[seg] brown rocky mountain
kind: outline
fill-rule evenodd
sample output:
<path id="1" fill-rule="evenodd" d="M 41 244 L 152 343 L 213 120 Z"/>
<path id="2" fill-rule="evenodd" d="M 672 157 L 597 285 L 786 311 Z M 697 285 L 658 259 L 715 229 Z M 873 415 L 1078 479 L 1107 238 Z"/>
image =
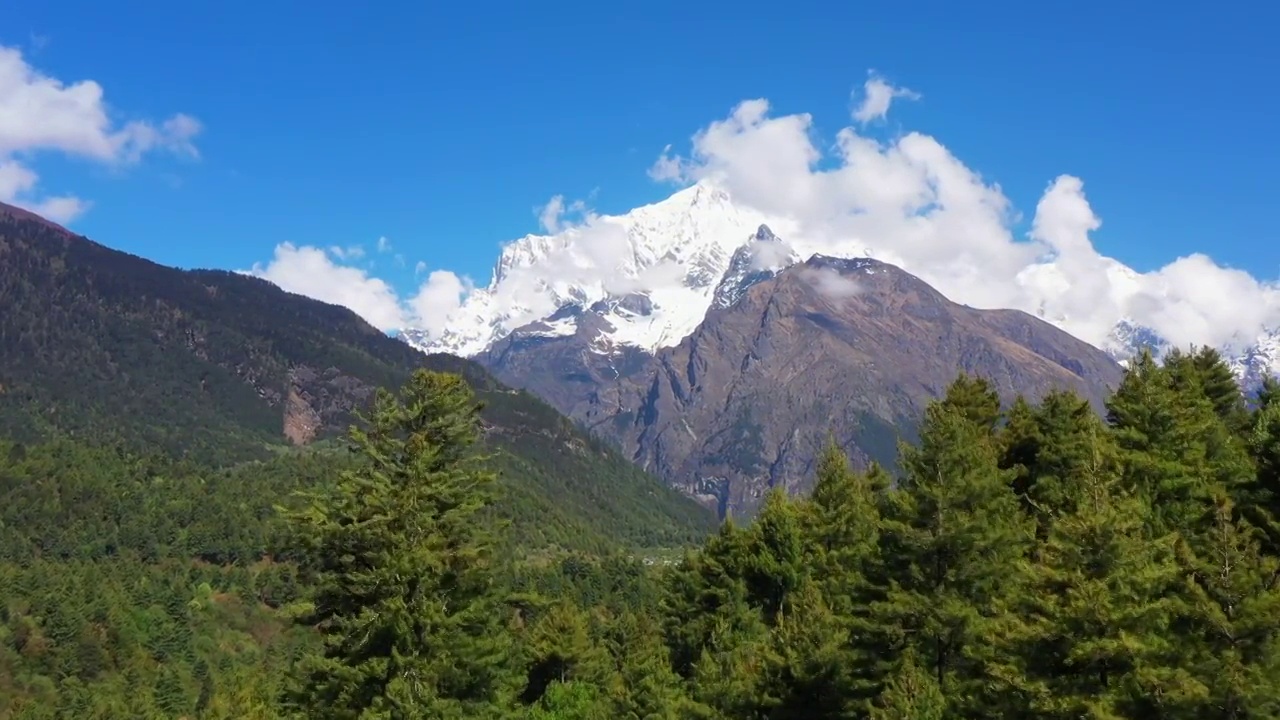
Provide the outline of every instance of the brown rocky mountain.
<path id="1" fill-rule="evenodd" d="M 1008 310 L 980 310 L 953 303 L 920 279 L 896 267 L 869 259 L 850 260 L 816 256 L 774 275 L 754 278 L 727 307 L 713 306 L 698 329 L 677 346 L 650 355 L 633 349 L 616 350 L 593 345 L 595 318 L 589 308 L 565 309 L 580 314 L 576 335 L 546 338 L 535 325 L 516 332 L 477 358 L 505 381 L 531 390 L 617 445 L 634 461 L 724 514 L 750 514 L 769 488 L 780 485 L 799 492 L 806 488 L 817 451 L 830 432 L 857 462 L 895 462 L 897 439 L 910 436 L 926 404 L 962 371 L 986 377 L 1007 400 L 1019 394 L 1036 397 L 1051 389 L 1071 388 L 1099 404 L 1120 379 L 1121 369 L 1107 354 L 1024 312 Z"/>

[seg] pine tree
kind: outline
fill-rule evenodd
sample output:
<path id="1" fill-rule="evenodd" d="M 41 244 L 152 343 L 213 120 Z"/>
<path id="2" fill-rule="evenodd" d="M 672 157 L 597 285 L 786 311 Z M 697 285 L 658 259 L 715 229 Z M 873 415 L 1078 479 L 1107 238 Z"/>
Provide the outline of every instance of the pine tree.
<path id="1" fill-rule="evenodd" d="M 1012 481 L 1015 492 L 1020 498 L 1025 498 L 1037 474 L 1037 464 L 1043 442 L 1041 437 L 1036 408 L 1020 394 L 1012 404 L 1007 415 L 1006 422 L 998 434 L 998 444 L 1000 452 L 1000 468 L 1014 471 Z"/>
<path id="2" fill-rule="evenodd" d="M 848 621 L 832 612 L 816 583 L 806 582 L 789 596 L 771 631 L 772 651 L 768 656 L 769 661 L 762 674 L 769 690 L 764 694 L 773 700 L 766 714 L 772 720 L 836 720 L 853 717 L 859 700 L 855 675 L 857 658 L 851 654 Z"/>
<path id="3" fill-rule="evenodd" d="M 808 507 L 812 517 L 807 535 L 812 542 L 814 558 L 810 562 L 814 575 L 825 587 L 825 594 L 832 607 L 842 614 L 850 612 L 858 599 L 868 561 L 877 553 L 880 527 L 878 500 L 870 476 L 853 472 L 843 451 L 832 441 L 827 444 L 818 459 L 816 483 Z"/>
<path id="4" fill-rule="evenodd" d="M 1221 496 L 1216 507 L 1214 528 L 1200 554 L 1184 563 L 1194 569 L 1188 589 L 1192 632 L 1180 649 L 1198 680 L 1209 688 L 1206 698 L 1197 698 L 1185 711 L 1188 718 L 1258 719 L 1280 717 L 1280 686 L 1275 682 L 1280 666 L 1280 559 L 1264 555 L 1251 527 L 1237 520 L 1230 499 Z"/>
<path id="5" fill-rule="evenodd" d="M 1002 467 L 1015 467 L 1020 475 L 1014 486 L 1029 512 L 1036 518 L 1039 538 L 1047 536 L 1050 521 L 1056 514 L 1069 509 L 1073 494 L 1070 484 L 1072 474 L 1091 458 L 1095 443 L 1105 435 L 1101 421 L 1088 401 L 1069 391 L 1054 391 L 1047 394 L 1037 406 L 1017 402 L 1010 414 L 1010 421 L 1001 432 Z"/>
<path id="6" fill-rule="evenodd" d="M 552 684 L 579 681 L 601 686 L 606 679 L 606 657 L 602 648 L 595 644 L 589 630 L 586 616 L 583 611 L 566 601 L 561 601 L 542 614 L 528 631 L 524 644 L 529 663 L 521 701 L 527 704 L 537 703 Z"/>
<path id="7" fill-rule="evenodd" d="M 606 641 L 617 669 L 616 680 L 611 696 L 612 718 L 619 720 L 683 720 L 688 716 L 690 702 L 685 693 L 681 679 L 671 668 L 669 652 L 662 640 L 657 619 L 646 615 L 627 614 L 611 624 Z"/>
<path id="8" fill-rule="evenodd" d="M 1271 376 L 1263 377 L 1261 385 L 1257 391 L 1254 400 L 1254 405 L 1257 411 L 1261 411 L 1270 407 L 1280 399 L 1280 379 Z"/>
<path id="9" fill-rule="evenodd" d="M 812 570 L 808 563 L 805 518 L 797 502 L 787 496 L 781 488 L 775 488 L 768 495 L 763 506 L 746 534 L 743 561 L 746 601 L 759 609 L 766 623 L 772 623 L 788 598 L 804 581 Z"/>
<path id="10" fill-rule="evenodd" d="M 1250 496 L 1245 499 L 1241 508 L 1243 515 L 1268 533 L 1267 550 L 1274 555 L 1280 555 L 1280 454 L 1280 402 L 1261 406 L 1254 414 L 1252 432 L 1249 439 L 1249 449 L 1255 464 L 1255 479 Z"/>
<path id="11" fill-rule="evenodd" d="M 816 485 L 809 504 L 812 578 L 822 592 L 823 602 L 841 625 L 839 634 L 847 636 L 848 649 L 843 661 L 852 675 L 846 682 L 848 698 L 861 706 L 873 697 L 882 682 L 883 667 L 877 662 L 875 623 L 870 614 L 871 606 L 884 599 L 883 572 L 879 565 L 879 546 L 881 527 L 880 509 L 883 496 L 889 485 L 887 474 L 875 464 L 865 474 L 852 471 L 847 456 L 831 441 L 818 458 Z"/>
<path id="12" fill-rule="evenodd" d="M 725 520 L 717 533 L 707 540 L 703 547 L 685 552 L 681 561 L 667 576 L 660 605 L 665 635 L 672 652 L 673 667 L 683 677 L 690 678 L 716 633 L 724 634 L 724 623 L 741 616 L 740 609 L 749 608 L 744 578 L 746 557 L 747 531 L 740 529 L 730 520 Z M 758 610 L 750 610 L 758 621 Z"/>
<path id="13" fill-rule="evenodd" d="M 940 403 L 945 408 L 954 412 L 988 433 L 994 432 L 1001 418 L 1001 411 L 999 395 L 987 379 L 961 372 L 948 387 Z"/>
<path id="14" fill-rule="evenodd" d="M 1231 433 L 1214 411 L 1193 374 L 1184 372 L 1176 384 L 1169 373 L 1157 365 L 1148 351 L 1132 362 L 1121 384 L 1108 403 L 1109 418 L 1126 468 L 1126 481 L 1144 495 L 1156 514 L 1153 520 L 1157 532 L 1180 531 L 1192 542 L 1211 526 L 1213 489 L 1222 487 L 1235 498 L 1247 496 L 1254 484 L 1253 467 L 1242 441 Z"/>
<path id="15" fill-rule="evenodd" d="M 873 604 L 871 633 L 878 635 L 882 644 L 881 662 L 890 662 L 911 648 L 950 702 L 949 712 L 961 717 L 978 713 L 990 681 L 989 667 L 994 661 L 996 636 L 1005 607 L 1021 591 L 1020 561 L 1030 550 L 1034 529 L 1009 486 L 1014 472 L 999 469 L 997 450 L 988 428 L 942 402 L 927 409 L 918 447 L 904 449 L 902 462 L 905 472 L 898 489 L 889 493 L 881 542 L 887 591 L 884 601 Z"/>
<path id="16" fill-rule="evenodd" d="M 1244 396 L 1234 374 L 1218 351 L 1206 346 L 1187 353 L 1174 349 L 1165 356 L 1163 365 L 1171 375 L 1175 389 L 1199 393 L 1208 400 L 1215 413 L 1231 432 L 1239 436 L 1245 434 L 1249 427 L 1249 415 Z"/>
<path id="17" fill-rule="evenodd" d="M 726 720 L 765 720 L 770 710 L 783 700 L 774 694 L 777 689 L 770 681 L 769 671 L 781 664 L 781 659 L 776 655 L 769 628 L 761 618 L 758 610 L 740 600 L 720 608 L 714 618 L 714 624 L 694 666 L 690 684 L 692 698 L 703 711 L 702 716 Z"/>
<path id="18" fill-rule="evenodd" d="M 934 675 L 922 668 L 913 651 L 908 651 L 904 655 L 883 691 L 870 711 L 870 720 L 944 720 L 947 716 L 947 701 Z"/>
<path id="19" fill-rule="evenodd" d="M 351 445 L 361 464 L 345 474 L 333 492 L 309 495 L 306 508 L 289 514 L 304 567 L 314 576 L 313 609 L 301 621 L 319 627 L 324 639 L 324 651 L 300 661 L 287 702 L 295 712 L 314 718 L 482 718 L 494 716 L 508 696 L 510 643 L 504 631 L 503 614 L 489 571 L 488 541 L 475 516 L 487 503 L 494 476 L 484 469 L 473 447 L 479 436 L 478 403 L 460 376 L 417 371 L 398 397 L 379 391 L 366 428 L 352 428 Z"/>
<path id="20" fill-rule="evenodd" d="M 1163 717 L 1131 714 L 1144 695 L 1162 700 L 1186 689 L 1186 677 L 1177 673 L 1175 654 L 1177 639 L 1171 629 L 1180 609 L 1174 592 L 1181 573 L 1174 554 L 1175 534 L 1152 538 L 1148 533 L 1149 510 L 1140 497 L 1123 489 L 1108 444 L 1096 436 L 1092 443 L 1092 459 L 1073 468 L 1065 485 L 1071 500 L 1055 513 L 1035 563 L 1024 563 L 1031 580 L 1026 593 L 1013 606 L 1001 637 L 1002 659 L 997 673 L 1005 691 L 1000 693 L 1003 718 L 1080 718 Z"/>

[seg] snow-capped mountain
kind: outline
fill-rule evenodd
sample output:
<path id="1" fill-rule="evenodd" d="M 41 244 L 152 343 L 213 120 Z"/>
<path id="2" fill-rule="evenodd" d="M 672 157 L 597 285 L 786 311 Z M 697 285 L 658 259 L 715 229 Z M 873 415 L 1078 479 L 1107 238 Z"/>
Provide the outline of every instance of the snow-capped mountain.
<path id="1" fill-rule="evenodd" d="M 749 241 L 735 251 L 712 297 L 711 308 L 722 309 L 732 306 L 748 288 L 773 277 L 779 272 L 802 260 L 790 246 L 777 237 L 767 225 L 761 225 Z"/>
<path id="2" fill-rule="evenodd" d="M 1280 377 L 1280 329 L 1270 329 L 1263 332 L 1256 341 L 1239 350 L 1232 348 L 1219 348 L 1231 369 L 1247 392 L 1256 390 L 1266 377 Z M 1171 349 L 1172 345 L 1153 330 L 1128 320 L 1123 320 L 1111 331 L 1104 349 L 1123 365 L 1145 348 L 1158 356 Z"/>
<path id="3" fill-rule="evenodd" d="M 695 329 L 714 300 L 717 286 L 736 258 L 749 271 L 768 271 L 794 259 L 786 253 L 758 247 L 783 244 L 775 238 L 756 238 L 756 232 L 769 220 L 760 214 L 733 204 L 726 192 L 710 184 L 701 183 L 682 190 L 664 200 L 618 216 L 600 216 L 555 235 L 529 235 L 504 247 L 488 286 L 470 294 L 459 311 L 450 317 L 448 330 L 436 337 L 417 329 L 404 329 L 399 337 L 425 351 L 474 356 L 518 328 L 551 336 L 575 333 L 575 318 L 557 312 L 569 306 L 589 309 L 604 320 L 602 343 L 653 350 L 676 344 Z"/>
<path id="4" fill-rule="evenodd" d="M 402 329 L 397 337 L 424 351 L 475 357 L 514 333 L 524 339 L 577 337 L 587 339 L 591 351 L 608 354 L 624 348 L 652 353 L 676 345 L 695 330 L 710 310 L 732 307 L 748 288 L 805 259 L 814 250 L 780 239 L 771 228 L 781 229 L 785 238 L 792 229 L 786 219 L 771 218 L 733 202 L 728 193 L 707 180 L 679 191 L 664 200 L 615 216 L 597 216 L 552 235 L 529 235 L 504 246 L 488 285 L 471 293 L 460 309 L 449 316 L 446 331 L 437 335 L 415 328 Z M 1220 348 L 1245 387 L 1256 387 L 1266 375 L 1280 375 L 1280 331 L 1277 327 L 1243 349 Z M 1121 319 L 1099 346 L 1123 364 L 1146 346 L 1161 355 L 1170 345 L 1154 331 L 1129 319 Z M 1138 274 L 1113 260 L 1106 270 L 1112 286 L 1138 283 Z M 1069 332 L 1074 328 L 1070 318 L 1052 316 L 1041 310 L 1040 318 Z M 1054 274 L 1050 266 L 1037 266 L 1034 272 Z"/>

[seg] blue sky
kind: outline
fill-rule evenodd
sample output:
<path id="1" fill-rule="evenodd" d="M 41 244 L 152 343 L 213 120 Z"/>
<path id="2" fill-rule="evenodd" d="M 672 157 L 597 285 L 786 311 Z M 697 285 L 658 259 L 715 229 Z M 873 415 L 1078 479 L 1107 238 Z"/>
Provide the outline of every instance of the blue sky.
<path id="1" fill-rule="evenodd" d="M 382 276 L 398 287 L 411 287 L 416 260 L 485 280 L 501 242 L 539 229 L 534 209 L 555 195 L 593 198 L 601 212 L 617 212 L 670 193 L 645 174 L 667 143 L 685 153 L 691 135 L 747 98 L 769 98 L 775 113 L 811 113 L 824 143 L 850 120 L 851 96 L 873 69 L 922 96 L 899 104 L 873 132 L 887 137 L 909 130 L 927 133 L 1001 189 L 1028 219 L 1048 184 L 1062 172 L 1080 177 L 1103 226 L 1093 237 L 1099 250 L 1144 271 L 1196 250 L 1268 280 L 1280 274 L 1280 246 L 1273 221 L 1280 151 L 1276 133 L 1280 10 L 1263 3 L 1056 3 L 777 3 L 445 3 L 227 2 L 207 3 L 0 0 L 0 45 L 18 49 L 31 69 L 67 84 L 88 79 L 100 84 L 113 121 L 147 120 L 156 125 L 179 112 L 197 119 L 202 130 L 190 140 L 199 154 L 148 150 L 136 163 L 105 162 L 48 149 L 15 154 L 39 179 L 32 193 L 75 195 L 93 204 L 72 227 L 109 245 L 173 265 L 242 268 L 269 259 L 276 244 L 370 246 L 383 236 L 408 260 L 405 268 L 380 258 Z"/>

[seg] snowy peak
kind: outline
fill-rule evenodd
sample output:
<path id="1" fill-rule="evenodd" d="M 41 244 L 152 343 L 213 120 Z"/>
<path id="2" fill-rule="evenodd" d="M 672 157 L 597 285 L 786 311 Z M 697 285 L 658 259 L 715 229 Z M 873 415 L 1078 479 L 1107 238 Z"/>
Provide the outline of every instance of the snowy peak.
<path id="1" fill-rule="evenodd" d="M 470 293 L 460 309 L 449 316 L 446 330 L 436 334 L 414 329 L 402 330 L 401 337 L 423 351 L 475 356 L 516 329 L 538 324 L 536 332 L 568 334 L 570 319 L 550 320 L 560 310 L 570 304 L 606 321 L 598 326 L 609 344 L 630 346 L 650 351 L 677 343 L 693 331 L 704 316 L 738 249 L 764 233 L 772 237 L 761 214 L 734 204 L 727 191 L 705 181 L 679 191 L 666 199 L 617 216 L 589 216 L 585 221 L 552 235 L 528 235 L 504 246 L 487 287 Z M 754 253 L 751 262 L 763 268 L 772 266 L 777 258 Z M 776 238 L 755 244 L 776 244 Z"/>
<path id="2" fill-rule="evenodd" d="M 1245 344 L 1243 349 L 1220 348 L 1224 358 L 1246 392 L 1256 392 L 1266 377 L 1280 377 L 1280 329 L 1267 329 L 1254 342 Z M 1169 351 L 1174 346 L 1151 329 L 1126 319 L 1120 321 L 1110 332 L 1105 350 L 1122 365 L 1145 350 L 1149 350 L 1158 357 Z"/>
<path id="3" fill-rule="evenodd" d="M 723 275 L 715 290 L 710 307 L 714 309 L 723 309 L 733 306 L 750 287 L 775 276 L 782 270 L 799 262 L 800 258 L 790 247 L 775 235 L 767 225 L 762 224 L 748 242 L 735 250 Z"/>
<path id="4" fill-rule="evenodd" d="M 1229 357 L 1229 363 L 1233 371 L 1240 380 L 1243 387 L 1249 392 L 1256 392 L 1267 377 L 1280 377 L 1280 329 L 1270 329 L 1262 334 L 1257 341 L 1242 352 Z"/>

